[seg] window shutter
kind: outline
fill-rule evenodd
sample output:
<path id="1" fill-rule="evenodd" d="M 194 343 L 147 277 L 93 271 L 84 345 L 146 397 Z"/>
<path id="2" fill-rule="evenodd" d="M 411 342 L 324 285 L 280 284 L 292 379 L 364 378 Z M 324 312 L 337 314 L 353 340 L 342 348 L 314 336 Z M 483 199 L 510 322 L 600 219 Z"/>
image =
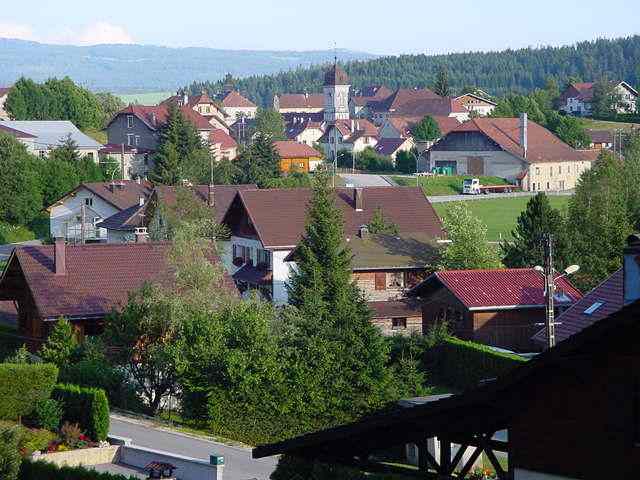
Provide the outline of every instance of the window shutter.
<path id="1" fill-rule="evenodd" d="M 384 272 L 378 272 L 380 273 L 375 273 L 375 290 L 386 290 L 386 273 Z"/>

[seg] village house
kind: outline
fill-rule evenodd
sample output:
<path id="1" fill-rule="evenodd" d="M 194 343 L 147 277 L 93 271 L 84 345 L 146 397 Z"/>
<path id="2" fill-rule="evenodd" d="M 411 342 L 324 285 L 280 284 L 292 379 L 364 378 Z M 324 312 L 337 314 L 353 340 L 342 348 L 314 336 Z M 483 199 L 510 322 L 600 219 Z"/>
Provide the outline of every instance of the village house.
<path id="1" fill-rule="evenodd" d="M 568 480 L 635 479 L 640 466 L 640 351 L 636 342 L 640 332 L 640 302 L 637 295 L 625 295 L 625 307 L 495 379 L 488 379 L 479 386 L 455 395 L 443 395 L 407 408 L 387 409 L 357 421 L 272 444 L 259 446 L 253 450 L 253 458 L 281 455 L 332 465 L 342 465 L 366 472 L 403 476 L 415 472 L 389 460 L 388 452 L 396 451 L 409 443 L 417 444 L 419 474 L 424 478 L 448 480 L 467 478 L 481 454 L 489 461 L 499 480 Z M 433 444 L 439 445 L 436 454 L 429 452 Z M 632 281 L 638 289 L 640 279 L 636 276 Z M 498 461 L 497 453 L 504 455 L 506 462 Z M 496 432 L 506 432 L 502 438 L 496 438 Z"/>
<path id="2" fill-rule="evenodd" d="M 240 190 L 227 212 L 223 222 L 231 230 L 231 259 L 225 259 L 225 266 L 237 283 L 257 290 L 278 305 L 287 304 L 288 298 L 286 287 L 293 262 L 286 259 L 296 247 L 304 231 L 307 205 L 311 197 L 311 190 L 304 188 L 290 189 Z M 434 241 L 445 236 L 440 220 L 421 189 L 401 187 L 368 187 L 354 189 L 336 188 L 336 203 L 342 212 L 345 220 L 345 241 L 349 238 L 357 246 L 361 227 L 368 224 L 377 210 L 381 210 L 386 221 L 392 222 L 398 226 L 400 235 L 417 234 Z M 358 265 L 359 260 L 356 255 L 353 264 Z M 374 248 L 368 241 L 366 246 Z M 415 267 L 413 262 L 407 269 Z M 383 247 L 377 247 L 379 253 Z"/>
<path id="3" fill-rule="evenodd" d="M 591 115 L 595 82 L 584 82 L 582 83 L 571 83 L 562 93 L 559 98 L 560 105 L 559 109 L 570 115 L 583 116 L 587 116 Z M 637 112 L 637 104 L 638 92 L 626 82 L 623 81 L 616 84 L 613 91 L 619 96 L 619 102 L 614 107 L 616 113 L 633 113 Z"/>
<path id="4" fill-rule="evenodd" d="M 63 238 L 56 238 L 54 245 L 25 246 L 14 249 L 4 270 L 0 275 L 0 301 L 12 301 L 18 313 L 18 328 L 20 335 L 29 339 L 29 346 L 34 350 L 44 341 L 58 319 L 63 316 L 72 323 L 79 336 L 101 334 L 105 317 L 115 310 L 121 309 L 127 302 L 130 293 L 140 288 L 147 282 L 166 283 L 173 281 L 174 276 L 167 262 L 170 245 L 166 243 L 146 243 L 146 233 L 140 232 L 137 244 L 116 244 L 67 245 Z M 233 289 L 230 280 L 225 276 L 219 287 Z M 218 262 L 217 257 L 211 256 L 211 262 Z"/>
<path id="5" fill-rule="evenodd" d="M 379 129 L 379 135 L 380 139 L 387 139 L 408 138 L 413 136 L 412 130 L 418 123 L 422 121 L 424 117 L 417 116 L 402 116 L 394 115 L 388 117 Z M 437 116 L 431 116 L 438 125 L 442 137 L 459 126 L 461 124 L 455 117 Z"/>
<path id="6" fill-rule="evenodd" d="M 168 107 L 172 104 L 182 109 L 184 116 L 188 116 L 186 110 L 190 109 L 201 116 L 205 117 L 210 124 L 215 128 L 223 129 L 228 133 L 229 128 L 228 124 L 234 122 L 236 117 L 227 117 L 224 111 L 220 109 L 217 103 L 212 99 L 204 89 L 199 95 L 194 95 L 190 96 L 186 93 L 179 93 L 161 102 L 160 106 Z M 192 116 L 190 116 L 191 121 L 195 124 L 200 122 Z"/>
<path id="7" fill-rule="evenodd" d="M 153 151 L 121 144 L 106 144 L 98 152 L 100 164 L 105 164 L 109 162 L 116 162 L 120 168 L 121 175 L 124 180 L 134 180 L 138 178 L 146 179 L 149 174 L 153 169 L 154 165 L 153 158 Z"/>
<path id="8" fill-rule="evenodd" d="M 221 100 L 221 104 L 225 114 L 226 119 L 229 124 L 235 123 L 238 119 L 243 118 L 252 119 L 256 117 L 258 107 L 251 101 L 242 95 L 238 91 L 232 90 L 226 93 Z"/>
<path id="9" fill-rule="evenodd" d="M 496 103 L 482 96 L 475 93 L 467 93 L 454 98 L 455 100 L 461 104 L 465 109 L 478 115 L 479 116 L 487 116 L 491 114 L 497 105 Z"/>
<path id="10" fill-rule="evenodd" d="M 48 207 L 47 211 L 49 215 L 50 233 L 53 238 L 61 237 L 72 243 L 91 242 L 107 242 L 107 231 L 99 224 L 105 219 L 130 208 L 144 203 L 145 199 L 151 194 L 152 188 L 151 184 L 145 181 L 117 180 L 110 182 L 101 182 L 83 183 Z"/>
<path id="11" fill-rule="evenodd" d="M 428 171 L 441 166 L 450 169 L 456 174 L 478 176 L 486 175 L 504 178 L 513 183 L 517 183 L 524 191 L 560 191 L 574 189 L 581 173 L 590 168 L 595 157 L 592 153 L 574 149 L 563 142 L 549 131 L 536 123 L 528 120 L 526 113 L 519 118 L 477 118 L 469 120 L 451 131 L 431 147 L 429 154 Z"/>
<path id="12" fill-rule="evenodd" d="M 209 134 L 208 142 L 213 156 L 216 161 L 219 161 L 224 159 L 229 160 L 234 160 L 238 154 L 238 145 L 234 138 L 223 130 L 219 129 L 214 129 Z"/>
<path id="13" fill-rule="evenodd" d="M 9 120 L 9 115 L 7 111 L 5 109 L 5 103 L 8 97 L 11 87 L 0 87 L 0 121 L 5 120 Z"/>
<path id="14" fill-rule="evenodd" d="M 464 270 L 438 271 L 408 292 L 408 296 L 420 298 L 425 329 L 441 322 L 447 322 L 455 337 L 516 351 L 531 351 L 535 346 L 531 338 L 539 329 L 539 323 L 544 322 L 545 312 L 544 280 L 541 274 L 532 268 L 518 269 Z M 582 298 L 581 294 L 565 277 L 557 280 L 555 300 L 558 311 L 563 311 Z"/>
<path id="15" fill-rule="evenodd" d="M 587 129 L 586 132 L 590 139 L 590 143 L 589 148 L 601 150 L 602 149 L 611 149 L 613 146 L 613 132 L 610 130 L 603 130 Z"/>
<path id="16" fill-rule="evenodd" d="M 288 139 L 311 146 L 318 143 L 324 133 L 326 125 L 324 121 L 324 115 L 321 111 L 320 113 L 293 114 L 291 113 L 282 115 L 285 122 L 285 133 Z"/>
<path id="17" fill-rule="evenodd" d="M 325 106 L 324 94 L 312 94 L 304 93 L 302 94 L 280 94 L 274 96 L 273 105 L 275 110 L 282 114 L 291 113 L 318 113 L 323 111 Z"/>
<path id="18" fill-rule="evenodd" d="M 12 136 L 24 144 L 29 152 L 43 158 L 48 157 L 51 150 L 57 148 L 69 138 L 75 142 L 79 155 L 90 159 L 98 163 L 98 153 L 102 145 L 83 133 L 70 121 L 17 121 L 5 120 L 0 123 L 0 131 Z"/>
<path id="19" fill-rule="evenodd" d="M 280 171 L 286 174 L 296 172 L 307 173 L 314 171 L 322 162 L 322 154 L 308 145 L 303 143 L 287 140 L 289 141 L 274 141 L 274 147 L 280 158 Z"/>
<path id="20" fill-rule="evenodd" d="M 378 142 L 378 128 L 368 120 L 364 119 L 348 119 L 344 120 L 338 120 L 333 123 L 328 124 L 323 135 L 319 140 L 324 148 L 326 157 L 333 160 L 340 151 L 347 151 L 353 154 L 358 154 L 368 147 L 374 148 Z"/>
<path id="21" fill-rule="evenodd" d="M 396 158 L 398 153 L 402 151 L 409 152 L 415 148 L 415 143 L 412 137 L 406 138 L 380 138 L 377 143 L 374 149 L 378 154 L 390 157 L 394 166 L 396 165 Z"/>

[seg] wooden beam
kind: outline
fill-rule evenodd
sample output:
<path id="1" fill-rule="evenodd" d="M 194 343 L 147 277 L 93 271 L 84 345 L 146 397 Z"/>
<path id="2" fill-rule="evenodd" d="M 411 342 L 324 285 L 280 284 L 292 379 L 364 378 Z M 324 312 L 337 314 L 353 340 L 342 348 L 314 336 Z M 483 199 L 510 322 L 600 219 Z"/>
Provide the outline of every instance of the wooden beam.
<path id="1" fill-rule="evenodd" d="M 449 438 L 443 437 L 444 438 L 439 438 L 440 442 L 440 473 L 447 474 L 451 473 L 451 442 Z"/>
<path id="2" fill-rule="evenodd" d="M 475 450 L 464 465 L 460 471 L 458 475 L 459 478 L 465 478 L 482 452 L 484 450 L 480 447 L 475 446 Z"/>
<path id="3" fill-rule="evenodd" d="M 440 465 L 434 457 L 428 450 L 428 443 L 425 441 L 418 443 L 418 451 L 419 463 L 420 469 L 426 471 L 429 467 L 429 463 L 436 471 L 440 472 Z"/>
<path id="4" fill-rule="evenodd" d="M 467 449 L 471 445 L 465 444 L 461 444 L 460 447 L 456 453 L 456 454 L 451 463 L 450 473 L 454 471 L 457 466 L 460 462 L 463 456 Z"/>

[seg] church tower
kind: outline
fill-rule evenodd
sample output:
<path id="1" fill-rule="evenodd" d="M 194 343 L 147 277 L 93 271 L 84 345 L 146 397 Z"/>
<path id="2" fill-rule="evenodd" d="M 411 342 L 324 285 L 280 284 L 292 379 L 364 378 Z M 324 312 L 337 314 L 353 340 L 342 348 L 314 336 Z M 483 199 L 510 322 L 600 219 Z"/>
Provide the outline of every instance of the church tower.
<path id="1" fill-rule="evenodd" d="M 350 88 L 349 79 L 347 75 L 342 68 L 336 63 L 325 73 L 323 90 L 324 92 L 324 120 L 329 123 L 333 123 L 337 120 L 348 120 L 350 116 L 349 111 L 349 92 Z"/>

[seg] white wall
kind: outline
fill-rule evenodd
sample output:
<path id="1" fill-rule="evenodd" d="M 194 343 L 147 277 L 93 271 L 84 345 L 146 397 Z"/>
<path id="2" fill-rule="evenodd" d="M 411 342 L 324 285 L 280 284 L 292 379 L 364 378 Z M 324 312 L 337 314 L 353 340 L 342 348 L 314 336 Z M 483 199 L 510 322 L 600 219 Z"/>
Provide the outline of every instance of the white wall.
<path id="1" fill-rule="evenodd" d="M 544 473 L 536 472 L 523 469 L 515 468 L 514 471 L 514 480 L 579 480 L 574 478 L 562 476 L 553 475 Z"/>
<path id="2" fill-rule="evenodd" d="M 233 252 L 233 245 L 243 246 L 252 248 L 252 252 L 251 257 L 254 265 L 257 265 L 257 253 L 258 249 L 263 249 L 262 243 L 258 240 L 241 237 L 232 236 L 229 242 L 224 242 L 226 251 L 222 256 L 223 265 L 227 272 L 231 275 L 235 274 L 242 266 L 239 267 L 234 265 L 232 256 Z"/>
<path id="3" fill-rule="evenodd" d="M 484 175 L 493 176 L 498 176 L 513 181 L 515 181 L 517 175 L 525 169 L 528 168 L 528 164 L 507 152 L 501 151 L 444 151 L 430 150 L 430 168 L 436 167 L 436 161 L 455 161 L 457 165 L 457 173 L 465 176 L 468 172 L 468 157 L 480 157 L 484 158 Z"/>
<path id="4" fill-rule="evenodd" d="M 205 461 L 172 453 L 160 451 L 132 445 L 124 445 L 120 447 L 119 454 L 119 463 L 138 468 L 143 468 L 151 462 L 156 461 L 169 463 L 177 467 L 175 474 L 182 480 L 222 480 L 223 474 L 223 465 L 215 465 L 210 462 Z"/>
<path id="5" fill-rule="evenodd" d="M 107 243 L 131 243 L 135 241 L 135 233 L 127 231 L 107 230 Z"/>
<path id="6" fill-rule="evenodd" d="M 89 223 L 89 217 L 95 214 L 104 219 L 120 211 L 112 205 L 106 202 L 85 188 L 80 188 L 75 195 L 67 197 L 61 205 L 57 205 L 50 208 L 50 232 L 52 237 L 61 236 L 66 236 L 65 223 L 68 223 L 69 227 L 78 226 L 78 231 L 81 222 L 77 221 L 76 217 L 81 215 L 81 208 L 85 203 L 85 199 L 91 198 L 93 202 L 93 206 L 86 206 L 86 213 L 87 223 Z M 106 240 L 106 229 L 99 229 Z"/>
<path id="7" fill-rule="evenodd" d="M 285 262 L 284 260 L 292 250 L 280 250 L 278 251 L 272 251 L 273 273 L 273 300 L 276 305 L 282 305 L 288 303 L 288 293 L 286 289 L 286 283 L 288 282 L 290 275 L 290 269 L 296 264 L 293 262 Z"/>

